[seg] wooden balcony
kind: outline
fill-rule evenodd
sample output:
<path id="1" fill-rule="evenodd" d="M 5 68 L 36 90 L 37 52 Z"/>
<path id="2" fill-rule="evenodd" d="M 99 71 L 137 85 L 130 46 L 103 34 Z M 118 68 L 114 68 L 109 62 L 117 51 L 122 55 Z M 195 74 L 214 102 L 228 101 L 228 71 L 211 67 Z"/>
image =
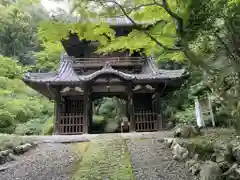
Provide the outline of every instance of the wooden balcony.
<path id="1" fill-rule="evenodd" d="M 128 67 L 138 67 L 143 65 L 145 60 L 145 58 L 143 57 L 100 57 L 98 58 L 75 58 L 74 61 L 73 68 L 77 69 L 80 68 L 96 68 L 103 67 L 106 62 L 109 62 L 112 67 L 117 67 L 121 68 Z"/>

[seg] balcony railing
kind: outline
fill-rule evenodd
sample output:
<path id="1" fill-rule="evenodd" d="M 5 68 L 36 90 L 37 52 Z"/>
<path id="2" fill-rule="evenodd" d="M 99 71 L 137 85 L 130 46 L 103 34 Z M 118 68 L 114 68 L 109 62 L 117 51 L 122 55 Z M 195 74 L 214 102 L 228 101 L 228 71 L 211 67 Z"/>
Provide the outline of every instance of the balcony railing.
<path id="1" fill-rule="evenodd" d="M 77 68 L 78 67 L 88 67 L 103 66 L 106 62 L 110 63 L 111 66 L 130 66 L 143 65 L 145 58 L 141 57 L 95 57 L 97 58 L 93 57 L 95 58 L 74 58 L 74 62 L 73 67 Z"/>

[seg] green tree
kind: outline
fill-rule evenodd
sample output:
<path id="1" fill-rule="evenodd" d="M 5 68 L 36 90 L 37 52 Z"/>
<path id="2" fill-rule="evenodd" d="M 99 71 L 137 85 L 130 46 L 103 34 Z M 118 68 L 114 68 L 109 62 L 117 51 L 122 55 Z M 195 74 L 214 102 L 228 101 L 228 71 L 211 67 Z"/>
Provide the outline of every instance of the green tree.
<path id="1" fill-rule="evenodd" d="M 0 53 L 5 56 L 14 57 L 24 64 L 32 64 L 34 61 L 32 54 L 32 52 L 39 49 L 39 43 L 36 34 L 36 28 L 38 23 L 40 19 L 47 19 L 47 14 L 39 4 L 38 8 L 29 1 L 20 0 L 22 1 L 3 1 L 0 5 Z M 33 13 L 32 9 L 37 9 Z"/>

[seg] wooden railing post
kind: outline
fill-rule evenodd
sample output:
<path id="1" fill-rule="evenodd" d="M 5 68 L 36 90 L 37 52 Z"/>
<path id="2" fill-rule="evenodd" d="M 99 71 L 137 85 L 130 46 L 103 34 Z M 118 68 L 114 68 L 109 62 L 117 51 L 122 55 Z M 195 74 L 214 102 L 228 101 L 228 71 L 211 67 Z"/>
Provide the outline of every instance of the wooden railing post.
<path id="1" fill-rule="evenodd" d="M 60 115 L 61 117 L 60 110 L 61 104 L 59 103 L 61 103 L 60 88 L 56 88 L 56 93 L 55 102 L 54 107 L 55 105 L 54 111 L 55 109 L 55 119 L 53 131 L 53 134 L 57 135 L 58 133 L 59 135 L 59 130 L 60 126 L 59 126 L 61 118 Z"/>
<path id="2" fill-rule="evenodd" d="M 88 127 L 89 115 L 88 111 L 89 113 L 89 86 L 86 82 L 86 84 L 84 84 L 84 112 L 83 127 L 83 133 L 88 133 Z"/>

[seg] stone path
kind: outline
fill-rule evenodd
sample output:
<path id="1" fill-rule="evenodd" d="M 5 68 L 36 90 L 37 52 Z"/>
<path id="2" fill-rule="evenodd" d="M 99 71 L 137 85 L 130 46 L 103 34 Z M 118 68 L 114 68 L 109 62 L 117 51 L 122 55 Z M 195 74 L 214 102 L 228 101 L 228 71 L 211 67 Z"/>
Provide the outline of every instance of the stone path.
<path id="1" fill-rule="evenodd" d="M 45 143 L 37 146 L 37 148 L 33 149 L 28 152 L 23 156 L 19 156 L 17 160 L 4 165 L 9 167 L 8 169 L 0 172 L 0 180 L 70 180 L 70 176 L 72 169 L 71 165 L 73 161 L 77 160 L 79 157 L 74 154 L 68 144 L 51 144 Z"/>
<path id="2" fill-rule="evenodd" d="M 102 139 L 96 135 L 84 135 L 82 136 L 62 136 L 38 137 L 37 141 L 46 143 L 40 143 L 37 148 L 31 150 L 22 156 L 18 157 L 17 161 L 6 164 L 9 168 L 6 170 L 0 172 L 0 180 L 71 180 L 72 166 L 76 160 L 79 160 L 79 156 L 75 154 L 71 144 L 67 143 L 97 139 Z M 128 148 L 130 153 L 135 180 L 194 180 L 194 177 L 187 174 L 183 164 L 178 163 L 172 159 L 172 155 L 169 149 L 165 149 L 165 145 L 158 140 L 163 138 L 169 135 L 169 132 L 159 132 L 155 133 L 132 133 L 122 134 L 120 135 L 126 139 Z M 102 136 L 110 139 L 117 135 L 109 134 Z M 97 151 L 93 147 L 93 154 Z M 95 165 L 99 166 L 96 162 Z"/>
<path id="3" fill-rule="evenodd" d="M 135 138 L 130 138 L 127 142 L 131 157 L 133 169 L 135 177 L 135 180 L 193 180 L 196 178 L 188 174 L 186 169 L 184 168 L 184 164 L 177 162 L 172 159 L 172 155 L 170 150 L 166 148 L 160 139 L 166 136 L 162 133 L 154 133 L 151 137 Z"/>

